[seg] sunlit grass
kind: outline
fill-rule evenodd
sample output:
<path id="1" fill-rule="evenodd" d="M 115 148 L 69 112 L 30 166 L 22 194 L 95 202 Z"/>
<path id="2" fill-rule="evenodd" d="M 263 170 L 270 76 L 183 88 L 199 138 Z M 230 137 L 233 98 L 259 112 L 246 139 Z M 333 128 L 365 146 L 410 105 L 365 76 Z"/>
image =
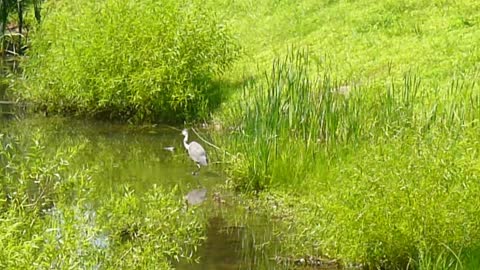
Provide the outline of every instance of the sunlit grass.
<path id="1" fill-rule="evenodd" d="M 410 71 L 425 79 L 428 84 L 436 85 L 448 83 L 451 78 L 478 79 L 480 50 L 476 42 L 480 34 L 478 29 L 480 4 L 476 0 L 448 1 L 409 0 L 399 1 L 392 0 L 384 1 L 363 0 L 359 1 L 332 1 L 328 0 L 280 1 L 271 0 L 258 3 L 247 0 L 237 1 L 213 1 L 214 5 L 219 5 L 239 37 L 245 52 L 245 57 L 232 72 L 233 76 L 241 77 L 245 74 L 252 76 L 261 76 L 255 68 L 258 63 L 263 68 L 268 68 L 273 57 L 284 54 L 289 45 L 309 46 L 311 52 L 317 56 L 320 66 L 335 78 L 355 80 L 360 83 L 366 83 L 374 79 L 385 79 L 392 75 L 397 78 Z"/>
<path id="2" fill-rule="evenodd" d="M 360 262 L 373 267 L 404 268 L 408 266 L 425 268 L 439 269 L 447 264 L 459 267 L 466 261 L 480 236 L 476 226 L 480 221 L 476 216 L 478 205 L 474 199 L 480 188 L 478 178 L 480 146 L 477 141 L 480 100 L 477 87 L 474 83 L 455 80 L 449 85 L 433 89 L 414 74 L 406 74 L 401 82 L 389 81 L 382 87 L 377 84 L 352 87 L 347 96 L 339 90 L 339 86 L 328 74 L 312 71 L 308 54 L 303 51 L 293 51 L 286 57 L 274 61 L 271 73 L 266 73 L 264 81 L 255 82 L 245 88 L 239 106 L 231 108 L 232 122 L 227 123 L 236 128 L 223 140 L 230 152 L 237 153 L 231 172 L 234 185 L 243 190 L 267 190 L 296 195 L 299 199 L 284 195 L 288 210 L 278 215 L 284 217 L 289 232 L 284 240 L 286 252 L 333 256 L 352 262 Z"/>
<path id="3" fill-rule="evenodd" d="M 389 269 L 461 269 L 475 269 L 480 260 L 478 256 L 478 242 L 480 238 L 477 195 L 480 190 L 479 174 L 480 166 L 480 148 L 475 131 L 452 137 L 433 131 L 428 138 L 414 134 L 386 140 L 376 145 L 368 144 L 359 145 L 354 150 L 330 163 L 328 172 L 309 177 L 300 189 L 278 188 L 262 193 L 259 200 L 252 204 L 259 211 L 281 220 L 284 225 L 276 228 L 283 244 L 281 253 L 299 257 L 308 255 L 338 258 L 347 263 L 354 262 L 365 264 L 371 269 L 382 267 Z"/>
<path id="4" fill-rule="evenodd" d="M 226 123 L 236 128 L 230 136 L 224 137 L 226 144 L 241 155 L 238 159 L 235 171 L 240 173 L 238 180 L 254 189 L 277 184 L 297 185 L 321 164 L 333 159 L 341 149 L 347 149 L 364 142 L 383 143 L 381 138 L 395 138 L 413 133 L 427 136 L 432 129 L 443 134 L 452 134 L 478 126 L 480 99 L 475 84 L 466 82 L 454 81 L 447 88 L 431 90 L 417 76 L 406 74 L 400 84 L 394 81 L 387 82 L 383 88 L 377 85 L 357 87 L 350 85 L 340 85 L 327 74 L 317 73 L 309 68 L 311 60 L 306 52 L 291 52 L 284 58 L 275 60 L 271 73 L 266 73 L 264 81 L 253 82 L 245 87 L 240 102 L 230 109 L 231 122 Z M 341 93 L 342 86 L 349 93 Z"/>

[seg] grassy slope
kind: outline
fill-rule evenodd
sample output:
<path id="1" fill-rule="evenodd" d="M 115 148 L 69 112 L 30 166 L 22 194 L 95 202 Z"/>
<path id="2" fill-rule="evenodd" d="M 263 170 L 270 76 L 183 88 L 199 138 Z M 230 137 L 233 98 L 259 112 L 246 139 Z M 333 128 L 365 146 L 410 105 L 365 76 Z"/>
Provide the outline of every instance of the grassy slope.
<path id="1" fill-rule="evenodd" d="M 417 74 L 432 80 L 439 81 L 448 80 L 454 76 L 459 77 L 473 78 L 479 70 L 480 49 L 476 43 L 480 34 L 479 26 L 480 20 L 480 2 L 474 0 L 448 1 L 405 0 L 401 1 L 392 0 L 382 1 L 363 0 L 359 1 L 317 1 L 313 0 L 295 1 L 290 0 L 284 1 L 273 0 L 259 2 L 247 0 L 218 3 L 220 12 L 226 15 L 236 31 L 241 42 L 245 49 L 246 57 L 233 72 L 233 76 L 254 75 L 259 74 L 255 68 L 258 62 L 262 67 L 270 65 L 273 56 L 284 53 L 287 46 L 309 46 L 311 52 L 320 58 L 322 66 L 340 78 L 364 81 L 375 78 L 384 78 L 390 74 L 400 75 L 409 70 L 415 70 Z"/>
<path id="2" fill-rule="evenodd" d="M 403 267 L 409 265 L 424 269 L 438 269 L 461 267 L 472 269 L 479 264 L 475 242 L 479 237 L 477 212 L 478 206 L 473 198 L 478 190 L 479 146 L 476 142 L 477 128 L 473 127 L 462 131 L 455 129 L 451 134 L 441 127 L 427 134 L 409 133 L 408 128 L 399 138 L 388 136 L 352 146 L 346 155 L 331 158 L 327 169 L 322 163 L 304 180 L 293 179 L 293 183 L 304 182 L 296 189 L 276 189 L 273 193 L 280 192 L 273 211 L 292 218 L 287 224 L 286 249 L 293 254 L 326 254 L 368 263 L 374 266 L 384 265 Z M 274 56 L 284 54 L 288 46 L 308 46 L 311 53 L 317 57 L 321 69 L 340 80 L 352 80 L 366 85 L 373 80 L 382 85 L 389 79 L 400 80 L 405 72 L 411 71 L 423 79 L 422 92 L 437 87 L 447 87 L 455 79 L 478 82 L 480 51 L 478 44 L 480 37 L 480 2 L 471 0 L 453 1 L 314 1 L 272 1 L 257 3 L 250 1 L 237 1 L 218 5 L 233 25 L 245 50 L 245 57 L 227 77 L 233 80 L 259 76 L 262 70 L 269 67 Z M 295 152 L 297 158 L 294 165 L 288 160 L 274 161 L 272 175 L 281 174 L 285 171 L 285 164 L 290 164 L 287 170 L 305 170 L 298 161 L 299 153 Z M 439 108 L 444 107 L 446 114 L 463 121 L 462 116 L 440 101 Z M 289 141 L 279 150 L 288 153 L 299 149 Z M 231 99 L 232 104 L 238 102 L 238 96 Z M 288 196 L 296 192 L 300 197 Z M 414 106 L 423 106 L 418 100 Z"/>

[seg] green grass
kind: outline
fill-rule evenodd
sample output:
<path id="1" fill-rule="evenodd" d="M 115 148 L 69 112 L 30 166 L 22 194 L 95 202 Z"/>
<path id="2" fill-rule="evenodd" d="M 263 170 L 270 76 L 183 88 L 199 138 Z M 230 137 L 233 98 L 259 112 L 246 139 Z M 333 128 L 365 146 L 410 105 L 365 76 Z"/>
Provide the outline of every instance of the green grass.
<path id="1" fill-rule="evenodd" d="M 477 130 L 455 135 L 432 132 L 427 136 L 420 134 L 405 134 L 396 138 L 383 138 L 383 142 L 358 144 L 348 153 L 335 157 L 326 167 L 323 163 L 296 188 L 289 186 L 280 186 L 261 193 L 258 199 L 251 199 L 249 204 L 253 211 L 268 215 L 273 220 L 281 220 L 275 229 L 282 244 L 280 255 L 296 257 L 315 256 L 341 259 L 345 263 L 361 263 L 372 269 L 383 267 L 387 269 L 475 269 L 480 263 L 478 252 L 478 242 L 480 237 L 477 194 L 480 190 L 480 149 Z"/>
<path id="2" fill-rule="evenodd" d="M 226 2 L 222 5 L 244 48 L 244 57 L 226 77 L 249 82 L 237 92 L 216 116 L 215 120 L 232 129 L 218 138 L 232 155 L 232 166 L 228 167 L 234 187 L 241 190 L 263 190 L 257 203 L 261 211 L 283 220 L 284 226 L 278 229 L 285 255 L 303 256 L 310 255 L 335 257 L 348 262 L 360 262 L 373 269 L 384 266 L 388 269 L 475 269 L 479 264 L 477 203 L 479 164 L 477 137 L 480 105 L 478 79 L 480 51 L 476 41 L 480 36 L 478 29 L 480 4 L 476 1 L 265 1 L 257 5 L 250 1 Z M 347 97 L 335 91 L 344 84 L 352 90 Z"/>
<path id="3" fill-rule="evenodd" d="M 359 83 L 365 83 L 371 80 L 384 79 L 391 75 L 398 77 L 411 69 L 419 76 L 428 80 L 431 84 L 448 83 L 451 78 L 476 79 L 479 71 L 478 61 L 480 56 L 480 51 L 476 41 L 480 33 L 478 29 L 480 4 L 475 0 L 447 1 L 408 0 L 400 1 L 391 0 L 383 1 L 362 0 L 358 1 L 264 1 L 260 3 L 245 1 L 213 2 L 225 11 L 244 48 L 246 56 L 234 71 L 234 76 L 240 77 L 246 74 L 253 76 L 259 75 L 255 68 L 257 62 L 264 68 L 270 65 L 272 58 L 283 54 L 289 45 L 308 46 L 312 54 L 317 56 L 322 68 L 334 77 L 344 80 L 353 80 Z"/>
<path id="4" fill-rule="evenodd" d="M 364 142 L 383 143 L 382 138 L 394 138 L 412 133 L 426 136 L 431 132 L 452 134 L 476 127 L 479 116 L 480 98 L 476 85 L 468 82 L 454 81 L 445 89 L 440 88 L 433 91 L 422 83 L 419 78 L 413 75 L 405 75 L 401 84 L 392 80 L 382 89 L 376 85 L 357 87 L 352 87 L 348 95 L 339 93 L 339 84 L 332 80 L 328 74 L 318 75 L 309 68 L 311 59 L 305 51 L 298 52 L 292 51 L 285 58 L 275 60 L 271 73 L 267 73 L 264 81 L 253 83 L 246 86 L 237 105 L 230 108 L 231 122 L 226 123 L 238 129 L 225 138 L 225 143 L 241 154 L 236 170 L 241 174 L 238 178 L 242 184 L 252 185 L 248 188 L 258 189 L 275 184 L 298 185 L 317 167 L 319 162 L 327 162 L 334 159 L 342 151 Z"/>
<path id="5" fill-rule="evenodd" d="M 274 61 L 271 73 L 266 73 L 265 79 L 246 86 L 238 104 L 230 109 L 231 121 L 226 123 L 237 128 L 222 139 L 230 153 L 237 153 L 230 171 L 234 186 L 242 190 L 260 190 L 281 191 L 287 194 L 294 192 L 301 200 L 285 195 L 289 210 L 279 214 L 284 217 L 287 229 L 285 240 L 285 253 L 325 255 L 351 262 L 359 262 L 371 268 L 385 267 L 395 269 L 416 268 L 427 269 L 462 268 L 464 264 L 478 263 L 477 256 L 472 259 L 470 250 L 475 250 L 480 239 L 477 214 L 478 204 L 474 199 L 480 188 L 478 179 L 480 159 L 478 155 L 480 148 L 477 141 L 480 100 L 478 88 L 474 83 L 454 80 L 443 88 L 433 89 L 412 74 L 405 75 L 401 84 L 393 79 L 382 88 L 375 84 L 356 87 L 346 96 L 338 92 L 338 84 L 327 74 L 312 72 L 309 55 L 303 51 L 292 51 L 284 58 Z"/>

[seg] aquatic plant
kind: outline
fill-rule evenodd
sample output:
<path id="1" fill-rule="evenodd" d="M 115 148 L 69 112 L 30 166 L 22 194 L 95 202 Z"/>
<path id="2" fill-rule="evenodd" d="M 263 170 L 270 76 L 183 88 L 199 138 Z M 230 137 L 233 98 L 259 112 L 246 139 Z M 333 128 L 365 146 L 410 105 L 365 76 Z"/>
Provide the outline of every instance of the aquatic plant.
<path id="1" fill-rule="evenodd" d="M 113 193 L 108 197 L 96 198 L 95 169 L 72 170 L 70 162 L 81 149 L 82 145 L 51 152 L 45 149 L 41 137 L 37 134 L 31 140 L 1 134 L 0 139 L 0 161 L 1 165 L 0 178 L 0 218 L 2 225 L 0 229 L 0 268 L 5 269 L 17 269 L 60 268 L 76 266 L 80 268 L 123 269 L 170 269 L 172 262 L 181 258 L 193 259 L 193 252 L 202 240 L 203 224 L 201 217 L 193 211 L 187 211 L 176 189 L 168 191 L 155 186 L 141 196 L 137 196 L 131 188 L 124 186 L 124 193 Z"/>

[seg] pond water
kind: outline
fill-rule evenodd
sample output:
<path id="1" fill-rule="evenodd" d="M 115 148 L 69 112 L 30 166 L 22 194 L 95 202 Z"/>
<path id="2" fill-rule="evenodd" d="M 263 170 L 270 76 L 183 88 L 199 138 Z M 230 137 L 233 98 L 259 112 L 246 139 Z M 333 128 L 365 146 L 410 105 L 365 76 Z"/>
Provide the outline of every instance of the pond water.
<path id="1" fill-rule="evenodd" d="M 222 153 L 206 146 L 211 164 L 207 167 L 202 167 L 199 175 L 195 176 L 191 174 L 197 167 L 188 157 L 182 143 L 181 128 L 166 126 L 136 126 L 65 118 L 36 116 L 22 119 L 0 121 L 0 127 L 3 133 L 16 133 L 27 138 L 39 133 L 46 146 L 46 152 L 82 144 L 83 148 L 80 155 L 74 159 L 72 166 L 79 168 L 96 164 L 101 170 L 96 178 L 99 196 L 107 196 L 111 192 L 123 192 L 123 185 L 127 184 L 138 192 L 139 196 L 155 184 L 167 187 L 179 186 L 181 196 L 200 186 L 207 189 L 207 201 L 195 207 L 205 208 L 209 216 L 205 243 L 198 249 L 199 262 L 193 264 L 180 261 L 174 266 L 178 269 L 286 269 L 271 259 L 275 254 L 275 246 L 271 230 L 273 223 L 260 216 L 249 216 L 246 223 L 233 226 L 227 224 L 225 217 L 233 215 L 236 208 L 232 203 L 216 204 L 212 198 L 213 191 L 226 181 L 219 164 L 215 162 Z M 199 131 L 206 140 L 212 140 L 208 133 Z M 98 239 L 100 247 L 106 243 L 105 239 Z M 197 139 L 195 135 L 191 134 L 192 139 Z"/>

